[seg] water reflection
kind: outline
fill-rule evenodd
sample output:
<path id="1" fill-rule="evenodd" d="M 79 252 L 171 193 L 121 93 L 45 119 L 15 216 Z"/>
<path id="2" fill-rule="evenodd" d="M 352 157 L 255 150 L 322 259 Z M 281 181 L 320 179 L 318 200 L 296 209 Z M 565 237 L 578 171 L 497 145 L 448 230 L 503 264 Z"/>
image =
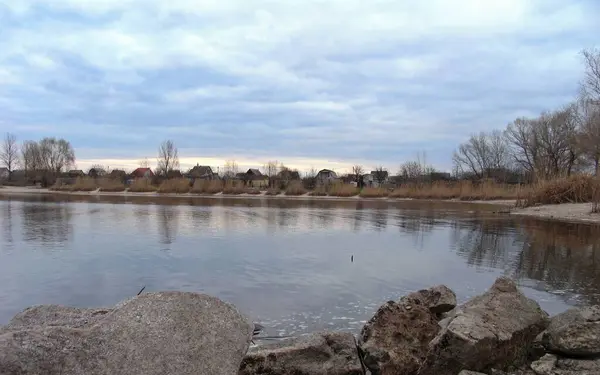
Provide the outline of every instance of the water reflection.
<path id="1" fill-rule="evenodd" d="M 569 304 L 600 303 L 600 227 L 549 222 L 493 214 L 493 207 L 425 202 L 260 200 L 222 199 L 185 199 L 160 201 L 117 197 L 88 200 L 78 197 L 32 197 L 24 201 L 0 201 L 2 228 L 1 249 L 16 247 L 20 252 L 0 252 L 0 324 L 17 311 L 29 305 L 48 302 L 82 305 L 110 305 L 136 292 L 141 285 L 148 285 L 148 290 L 170 289 L 204 291 L 234 303 L 245 312 L 270 324 L 280 334 L 327 328 L 355 330 L 384 301 L 429 285 L 444 283 L 456 290 L 460 300 L 487 289 L 495 277 L 504 274 L 517 278 L 526 291 L 551 312 L 561 311 Z M 41 251 L 52 247 L 51 255 Z"/>

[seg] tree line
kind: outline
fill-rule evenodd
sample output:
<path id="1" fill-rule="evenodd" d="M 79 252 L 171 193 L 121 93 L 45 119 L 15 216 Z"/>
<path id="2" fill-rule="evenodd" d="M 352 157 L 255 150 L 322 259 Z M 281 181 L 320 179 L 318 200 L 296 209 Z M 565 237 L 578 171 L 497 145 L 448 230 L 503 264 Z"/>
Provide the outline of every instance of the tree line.
<path id="1" fill-rule="evenodd" d="M 520 117 L 509 123 L 505 129 L 471 135 L 469 139 L 458 147 L 452 157 L 457 174 L 468 175 L 478 178 L 497 178 L 499 174 L 514 174 L 526 181 L 533 181 L 568 176 L 574 173 L 592 172 L 597 176 L 600 172 L 600 49 L 591 49 L 582 51 L 584 66 L 584 77 L 580 84 L 580 92 L 576 100 L 557 109 L 544 112 L 534 118 Z"/>

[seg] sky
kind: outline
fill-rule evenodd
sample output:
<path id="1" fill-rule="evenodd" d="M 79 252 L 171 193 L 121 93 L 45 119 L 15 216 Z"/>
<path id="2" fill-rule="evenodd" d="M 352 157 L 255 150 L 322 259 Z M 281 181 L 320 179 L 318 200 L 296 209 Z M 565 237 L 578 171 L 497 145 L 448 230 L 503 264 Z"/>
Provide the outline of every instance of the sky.
<path id="1" fill-rule="evenodd" d="M 159 143 L 171 138 L 179 149 L 182 170 L 198 163 L 217 167 L 234 158 L 240 167 L 260 167 L 271 159 L 301 170 L 327 168 L 342 172 L 357 163 L 369 170 L 381 164 L 394 173 L 402 163 L 424 152 L 428 162 L 442 170 L 450 170 L 452 151 L 472 133 L 501 128 L 519 116 L 532 116 L 567 103 L 576 97 L 583 72 L 581 49 L 598 46 L 600 2 L 596 0 L 427 0 L 80 0 L 11 0 L 0 3 L 0 133 L 13 132 L 21 141 L 52 136 L 68 139 L 75 149 L 79 169 L 98 163 L 115 168 L 135 168 L 142 158 L 155 162 Z"/>

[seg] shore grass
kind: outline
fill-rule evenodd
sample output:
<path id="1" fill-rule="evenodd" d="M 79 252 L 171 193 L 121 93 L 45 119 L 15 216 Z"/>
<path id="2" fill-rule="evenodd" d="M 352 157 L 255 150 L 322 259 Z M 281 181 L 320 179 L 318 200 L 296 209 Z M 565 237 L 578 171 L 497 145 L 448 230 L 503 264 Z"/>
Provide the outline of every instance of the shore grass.
<path id="1" fill-rule="evenodd" d="M 193 185 L 192 190 L 191 188 L 191 193 L 196 194 L 215 194 L 219 193 L 223 191 L 223 185 L 222 181 L 218 180 L 196 180 Z"/>
<path id="2" fill-rule="evenodd" d="M 366 187 L 368 188 L 363 188 L 360 192 L 359 196 L 365 198 L 381 198 L 386 197 L 389 195 L 389 191 L 386 189 L 380 188 Z"/>
<path id="3" fill-rule="evenodd" d="M 157 191 L 158 193 L 165 194 L 171 193 L 172 194 L 184 194 L 189 193 L 191 188 L 189 179 L 183 178 L 175 178 L 173 179 L 169 179 L 162 182 Z"/>
<path id="4" fill-rule="evenodd" d="M 290 196 L 300 196 L 306 194 L 307 192 L 302 183 L 303 182 L 297 181 L 292 181 L 288 186 L 285 191 L 285 195 Z"/>
<path id="5" fill-rule="evenodd" d="M 101 192 L 120 192 L 125 191 L 126 187 L 125 186 L 121 181 L 113 179 L 107 178 L 102 178 L 97 181 L 99 188 Z"/>
<path id="6" fill-rule="evenodd" d="M 561 178 L 545 181 L 541 181 L 533 185 L 528 192 L 518 199 L 517 206 L 522 207 L 529 207 L 539 205 L 569 203 L 585 203 L 590 202 L 592 203 L 600 201 L 600 181 L 597 177 L 589 175 L 574 175 L 565 178 Z M 597 208 L 597 202 L 594 206 Z"/>
<path id="7" fill-rule="evenodd" d="M 328 195 L 332 196 L 341 197 L 350 197 L 355 196 L 359 194 L 359 189 L 354 186 L 350 184 L 332 184 L 329 189 L 328 194 Z"/>
<path id="8" fill-rule="evenodd" d="M 430 199 L 448 200 L 453 199 L 457 199 L 465 201 L 484 200 L 506 200 L 519 199 L 528 189 L 520 185 L 512 185 L 498 184 L 493 182 L 473 183 L 469 181 L 463 181 L 459 182 L 440 182 L 421 184 L 405 184 L 395 189 L 389 194 L 390 198 Z"/>
<path id="9" fill-rule="evenodd" d="M 246 192 L 246 189 L 241 181 L 226 181 L 223 187 L 222 193 L 228 195 L 238 195 L 242 194 Z"/>
<path id="10" fill-rule="evenodd" d="M 131 184 L 129 188 L 130 193 L 131 192 L 154 192 L 157 190 L 156 186 L 152 185 L 150 180 L 145 178 L 138 178 L 140 179 L 135 179 Z"/>
<path id="11" fill-rule="evenodd" d="M 266 190 L 265 195 L 272 196 L 276 196 L 280 194 L 281 192 L 281 190 L 277 188 L 273 187 Z"/>

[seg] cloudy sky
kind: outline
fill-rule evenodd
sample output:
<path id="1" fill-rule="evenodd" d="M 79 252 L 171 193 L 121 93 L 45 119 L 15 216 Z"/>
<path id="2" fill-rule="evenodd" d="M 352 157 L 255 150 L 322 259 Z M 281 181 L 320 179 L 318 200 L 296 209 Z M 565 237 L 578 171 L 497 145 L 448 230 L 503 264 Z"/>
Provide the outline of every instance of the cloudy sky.
<path id="1" fill-rule="evenodd" d="M 396 172 L 399 164 L 423 150 L 430 162 L 442 169 L 450 169 L 452 150 L 472 132 L 502 127 L 518 116 L 532 115 L 568 102 L 576 95 L 582 72 L 580 50 L 598 45 L 600 2 L 596 0 L 428 0 L 47 0 L 10 0 L 0 3 L 0 131 L 14 133 L 21 140 L 55 136 L 71 140 L 81 169 L 97 161 L 115 167 L 134 167 L 144 156 L 154 160 L 159 142 L 171 138 L 179 148 L 183 169 L 197 163 L 219 166 L 227 159 L 236 159 L 241 166 L 261 166 L 265 161 L 276 159 L 296 168 L 327 167 L 341 171 L 357 161 L 368 169 L 381 164 Z"/>

